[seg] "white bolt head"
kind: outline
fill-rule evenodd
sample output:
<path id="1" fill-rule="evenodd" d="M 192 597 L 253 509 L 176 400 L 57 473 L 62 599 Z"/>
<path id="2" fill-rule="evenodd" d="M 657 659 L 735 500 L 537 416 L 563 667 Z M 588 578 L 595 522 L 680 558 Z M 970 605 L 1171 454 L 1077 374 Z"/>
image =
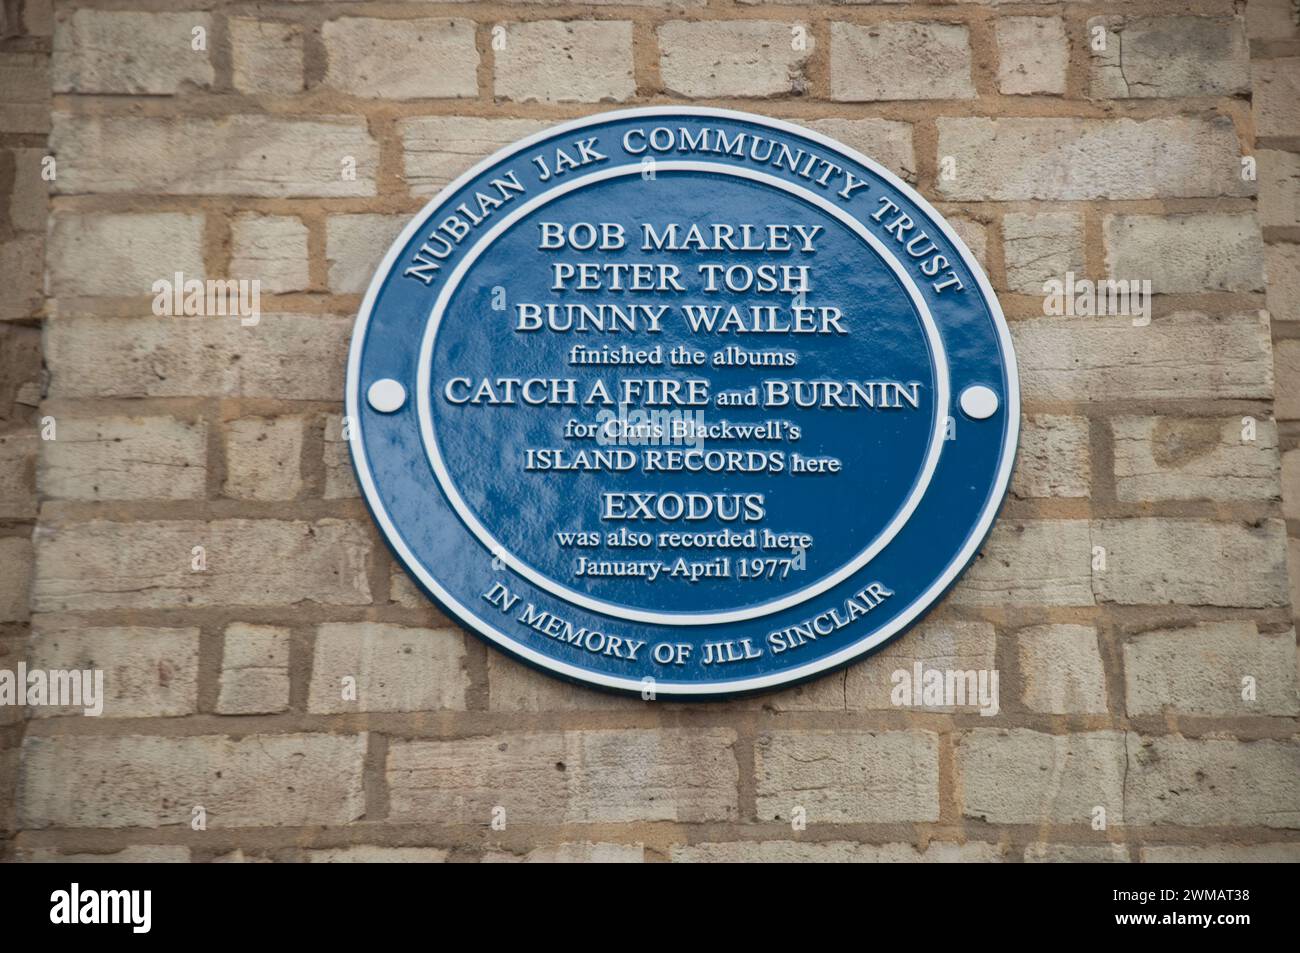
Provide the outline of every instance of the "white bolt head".
<path id="1" fill-rule="evenodd" d="M 393 413 L 402 407 L 406 400 L 406 392 L 401 383 L 392 379 L 380 379 L 372 383 L 367 392 L 367 401 L 373 409 L 382 413 Z"/>
<path id="2" fill-rule="evenodd" d="M 981 420 L 989 418 L 997 411 L 1000 402 L 998 396 L 991 388 L 981 385 L 973 385 L 963 390 L 960 396 L 960 407 L 965 414 L 974 419 Z"/>

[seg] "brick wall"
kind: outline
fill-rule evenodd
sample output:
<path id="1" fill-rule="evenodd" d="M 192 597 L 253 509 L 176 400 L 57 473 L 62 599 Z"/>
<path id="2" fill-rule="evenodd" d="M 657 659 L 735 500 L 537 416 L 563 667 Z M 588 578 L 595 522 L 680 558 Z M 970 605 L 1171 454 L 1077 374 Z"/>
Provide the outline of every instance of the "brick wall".
<path id="1" fill-rule="evenodd" d="M 1293 0 L 891 4 L 636 0 L 594 3 L 260 3 L 4 0 L 0 12 L 0 546 L 0 666 L 102 667 L 109 691 L 104 717 L 0 707 L 0 842 L 7 857 L 194 860 L 479 859 L 1300 859 L 1300 764 L 1293 599 L 1285 565 L 1300 566 L 1300 38 Z M 549 123 L 620 105 L 689 102 L 742 108 L 807 124 L 877 157 L 937 204 L 982 260 L 1013 326 L 1025 399 L 1022 449 L 1010 499 L 981 559 L 923 625 L 877 657 L 798 689 L 720 705 L 645 703 L 578 689 L 531 672 L 456 629 L 396 569 L 359 500 L 340 426 L 344 354 L 359 296 L 392 237 L 433 193 L 480 157 Z M 893 707 L 889 674 L 914 662 L 1000 671 L 1001 714 Z M 150 284 L 173 274 L 262 281 L 262 322 L 153 316 Z M 1042 283 L 1066 273 L 1153 281 L 1153 321 L 1045 316 Z M 358 679 L 358 701 L 337 697 L 344 675 Z"/>
<path id="2" fill-rule="evenodd" d="M 49 59 L 52 18 L 48 3 L 0 3 L 0 669 L 13 671 L 26 656 L 29 636 L 29 599 L 33 565 L 32 535 L 38 511 L 34 479 L 39 446 L 39 410 L 43 388 L 41 353 L 42 278 L 47 206 L 46 186 L 40 175 L 50 121 Z M 24 728 L 24 709 L 0 704 L 0 860 L 11 855 L 17 822 L 15 798 Z"/>

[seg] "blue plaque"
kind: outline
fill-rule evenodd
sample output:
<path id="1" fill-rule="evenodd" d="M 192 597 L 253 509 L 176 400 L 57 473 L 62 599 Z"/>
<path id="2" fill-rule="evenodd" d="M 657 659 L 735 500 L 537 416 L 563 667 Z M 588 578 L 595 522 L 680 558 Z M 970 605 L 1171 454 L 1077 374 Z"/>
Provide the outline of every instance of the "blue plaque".
<path id="1" fill-rule="evenodd" d="M 808 128 L 755 115 L 716 109 L 664 107 L 611 112 L 554 127 L 503 149 L 452 183 L 421 211 L 393 244 L 369 287 L 356 322 L 346 380 L 351 449 L 365 499 L 394 553 L 421 587 L 453 617 L 511 656 L 565 678 L 649 697 L 727 697 L 802 681 L 850 663 L 900 635 L 943 595 L 973 558 L 993 523 L 1011 477 L 1019 423 L 1018 377 L 1007 325 L 985 275 L 955 232 L 922 197 L 872 160 Z"/>

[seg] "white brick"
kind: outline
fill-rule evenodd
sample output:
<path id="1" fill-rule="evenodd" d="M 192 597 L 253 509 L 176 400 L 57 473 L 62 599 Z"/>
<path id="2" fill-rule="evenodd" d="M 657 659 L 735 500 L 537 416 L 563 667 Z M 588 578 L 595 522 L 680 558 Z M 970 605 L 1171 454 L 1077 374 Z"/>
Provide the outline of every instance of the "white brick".
<path id="1" fill-rule="evenodd" d="M 365 809 L 363 767 L 366 744 L 365 735 L 300 734 L 296 735 L 251 735 L 235 741 L 221 736 L 162 737 L 26 736 L 23 747 L 23 768 L 18 795 L 20 823 L 25 828 L 64 827 L 114 828 L 175 826 L 188 828 L 193 806 L 204 806 L 209 829 L 347 824 L 361 817 Z"/>
<path id="2" fill-rule="evenodd" d="M 232 519 L 204 523 L 200 521 L 111 522 L 100 520 L 63 526 L 43 525 L 37 535 L 33 606 L 40 611 L 70 611 L 121 608 L 199 608 L 207 606 L 275 606 L 311 600 L 323 605 L 357 605 L 371 602 L 365 573 L 370 549 L 370 534 L 360 524 L 331 519 L 308 522 Z M 201 545 L 205 548 L 207 569 L 192 571 L 192 548 Z"/>
<path id="3" fill-rule="evenodd" d="M 90 117 L 55 114 L 50 148 L 63 158 L 53 189 L 60 194 L 137 192 L 152 195 L 227 195 L 269 197 L 349 197 L 374 195 L 379 151 L 364 118 L 326 116 L 305 120 L 253 115 L 231 115 L 219 118 Z M 355 159 L 355 179 L 343 178 L 344 158 Z"/>
<path id="4" fill-rule="evenodd" d="M 153 296 L 152 285 L 157 280 L 174 281 L 174 272 L 183 272 L 186 280 L 205 277 L 203 250 L 204 215 L 165 212 L 161 213 L 82 214 L 58 213 L 53 218 L 47 257 L 51 295 L 98 295 Z"/>
<path id="5" fill-rule="evenodd" d="M 503 148 L 552 125 L 550 121 L 525 119 L 492 119 L 464 116 L 406 118 L 398 123 L 404 151 L 404 179 L 412 195 L 431 196 L 483 159 Z"/>
<path id="6" fill-rule="evenodd" d="M 241 847 L 234 850 L 226 852 L 213 857 L 211 862 L 216 864 L 273 863 L 272 859 L 264 854 L 246 853 Z"/>
<path id="7" fill-rule="evenodd" d="M 997 22 L 996 32 L 999 57 L 998 77 L 999 91 L 1008 95 L 1043 93 L 1064 94 L 1069 51 L 1064 22 L 1060 17 L 1002 17 Z"/>
<path id="8" fill-rule="evenodd" d="M 393 20 L 355 17 L 346 17 L 325 22 L 320 32 L 327 56 L 324 85 L 355 96 L 398 100 L 428 98 L 476 97 L 478 56 L 474 25 L 471 21 L 427 18 Z"/>
<path id="9" fill-rule="evenodd" d="M 495 52 L 495 96 L 518 102 L 621 102 L 633 96 L 636 88 L 632 67 L 632 23 L 627 21 L 582 21 L 564 22 L 551 20 L 514 23 L 505 26 L 505 46 Z"/>
<path id="10" fill-rule="evenodd" d="M 1234 196 L 1253 194 L 1256 184 L 1240 180 L 1240 148 L 1233 122 L 1225 116 L 1208 119 L 1172 117 L 1150 119 L 982 118 L 939 118 L 938 155 L 955 157 L 957 176 L 950 180 L 941 177 L 936 186 L 945 198 L 960 200 L 1009 200 L 1134 199 L 1158 197 Z"/>
<path id="11" fill-rule="evenodd" d="M 28 618 L 30 589 L 33 572 L 33 546 L 30 539 L 19 536 L 0 537 L 0 564 L 6 568 L 0 575 L 0 622 L 22 621 Z"/>
<path id="12" fill-rule="evenodd" d="M 1247 32 L 1249 39 L 1276 40 L 1294 37 L 1300 28 L 1293 0 L 1251 0 L 1246 7 Z"/>
<path id="13" fill-rule="evenodd" d="M 1300 245 L 1276 243 L 1269 243 L 1265 248 L 1267 290 L 1266 295 L 1267 308 L 1274 321 L 1300 321 Z"/>
<path id="14" fill-rule="evenodd" d="M 334 315 L 263 315 L 255 328 L 242 327 L 238 318 L 60 318 L 45 325 L 45 357 L 51 373 L 50 395 L 60 397 L 160 397 L 215 396 L 267 397 L 288 400 L 337 401 L 342 393 L 348 340 L 353 319 Z"/>
<path id="15" fill-rule="evenodd" d="M 1108 215 L 1103 222 L 1107 273 L 1116 279 L 1151 280 L 1154 294 L 1212 291 L 1262 291 L 1264 287 L 1262 264 L 1264 249 L 1259 225 L 1253 213 L 1218 213 L 1177 215 Z"/>
<path id="16" fill-rule="evenodd" d="M 1024 414 L 1022 418 L 1020 439 L 1010 493 L 1020 498 L 1083 498 L 1089 496 L 1091 466 L 1090 427 L 1087 417 L 1041 414 Z"/>
<path id="17" fill-rule="evenodd" d="M 11 151 L 14 158 L 15 174 L 13 189 L 9 197 L 9 210 L 10 220 L 14 228 L 20 231 L 44 231 L 46 226 L 48 199 L 48 184 L 42 176 L 42 163 L 47 151 L 43 149 L 15 149 Z"/>
<path id="18" fill-rule="evenodd" d="M 1179 519 L 1138 519 L 1097 521 L 1093 528 L 1093 543 L 1106 549 L 1107 570 L 1093 575 L 1098 600 L 1133 605 L 1283 606 L 1288 603 L 1284 522 L 1264 519 L 1259 525 Z"/>
<path id="19" fill-rule="evenodd" d="M 306 290 L 309 284 L 308 231 L 302 220 L 294 216 L 266 216 L 248 213 L 236 216 L 231 224 L 232 244 L 230 275 L 235 278 L 259 280 L 262 293 L 282 293 Z"/>
<path id="20" fill-rule="evenodd" d="M 805 68 L 815 46 L 810 29 L 806 25 L 756 20 L 697 22 L 674 21 L 663 24 L 657 30 L 660 52 L 660 72 L 665 89 L 669 94 L 698 98 L 735 97 L 763 97 L 804 93 L 807 83 Z M 803 31 L 804 49 L 796 49 L 795 30 Z"/>
<path id="21" fill-rule="evenodd" d="M 1230 844 L 1198 845 L 1150 845 L 1142 847 L 1140 852 L 1142 863 L 1215 864 L 1269 863 L 1300 863 L 1300 840 L 1291 842 L 1243 845 Z"/>
<path id="22" fill-rule="evenodd" d="M 1116 493 L 1119 500 L 1142 502 L 1169 499 L 1205 499 L 1229 502 L 1276 499 L 1279 494 L 1279 466 L 1276 424 L 1269 420 L 1256 420 L 1254 439 L 1244 441 L 1241 415 L 1216 418 L 1114 417 L 1109 421 L 1113 432 Z"/>
<path id="23" fill-rule="evenodd" d="M 164 863 L 190 863 L 190 851 L 188 847 L 172 846 L 132 845 L 119 850 L 103 853 L 62 853 L 56 848 L 20 848 L 18 852 L 19 861 L 26 863 L 99 864 L 114 863 L 147 864 Z"/>
<path id="24" fill-rule="evenodd" d="M 45 133 L 50 127 L 51 87 L 49 57 L 42 53 L 16 52 L 2 52 L 0 56 L 0 89 L 5 89 L 5 95 L 0 102 L 0 132 L 31 133 Z"/>
<path id="25" fill-rule="evenodd" d="M 0 244 L 0 318 L 24 318 L 33 316 L 42 308 L 45 242 L 42 236 L 33 234 L 17 236 Z"/>
<path id="26" fill-rule="evenodd" d="M 1291 538 L 1287 542 L 1287 552 L 1289 566 L 1300 566 L 1300 539 Z M 1290 578 L 1290 603 L 1293 607 L 1300 604 L 1300 573 L 1293 573 Z M 1296 663 L 1300 666 L 1300 656 Z"/>
<path id="27" fill-rule="evenodd" d="M 939 816 L 938 787 L 939 764 L 938 737 L 929 731 L 862 732 L 861 731 L 776 731 L 760 736 L 755 746 L 754 761 L 757 811 L 760 821 L 789 821 L 795 808 L 802 806 L 810 823 L 877 823 L 937 821 Z"/>
<path id="28" fill-rule="evenodd" d="M 400 565 L 393 564 L 390 569 L 390 575 L 389 584 L 391 601 L 405 608 L 423 609 L 429 607 L 429 601 L 414 581 Z"/>
<path id="29" fill-rule="evenodd" d="M 1025 863 L 1127 863 L 1131 861 L 1129 848 L 1122 844 L 1059 844 L 1038 842 L 1027 846 L 1024 851 L 1023 858 Z"/>
<path id="30" fill-rule="evenodd" d="M 961 844 L 931 841 L 923 853 L 909 843 L 890 843 L 879 846 L 846 841 L 812 842 L 786 841 L 766 841 L 762 842 L 709 842 L 692 845 L 677 845 L 670 850 L 673 863 L 915 863 L 996 862 L 1004 859 L 997 845 L 972 840 Z"/>
<path id="31" fill-rule="evenodd" d="M 1259 194 L 1258 207 L 1261 226 L 1266 227 L 1300 227 L 1300 153 L 1263 149 L 1257 152 L 1257 171 L 1259 178 Z"/>
<path id="32" fill-rule="evenodd" d="M 1103 714 L 1108 710 L 1104 671 L 1095 630 L 1092 626 L 1053 624 L 1024 628 L 1017 633 L 1016 642 L 1022 685 L 1022 701 L 1029 710 L 1053 714 Z"/>
<path id="33" fill-rule="evenodd" d="M 1250 91 L 1249 52 L 1243 18 L 1173 17 L 1131 19 L 1118 16 L 1099 16 L 1087 20 L 1089 36 L 1098 25 L 1106 29 L 1106 50 L 1090 54 L 1091 96 L 1098 98 L 1138 98 L 1196 96 L 1228 96 Z"/>
<path id="34" fill-rule="evenodd" d="M 38 622 L 28 663 L 34 668 L 103 672 L 102 718 L 126 718 L 179 716 L 195 713 L 197 702 L 199 634 L 198 628 L 101 627 L 78 629 L 48 629 Z M 76 706 L 43 706 L 30 708 L 32 718 L 60 715 L 82 715 L 86 705 Z"/>
<path id="35" fill-rule="evenodd" d="M 491 851 L 482 857 L 484 863 L 581 863 L 585 864 L 640 863 L 644 862 L 644 848 L 638 845 L 584 842 L 580 843 L 566 843 L 553 846 L 536 848 L 521 856 L 500 851 Z"/>
<path id="36" fill-rule="evenodd" d="M 1182 312 L 1153 320 L 1147 327 L 1133 327 L 1131 317 L 1043 318 L 1011 323 L 1024 398 L 1033 401 L 1085 401 L 1252 398 L 1269 399 L 1274 391 L 1269 322 L 1262 311 L 1213 316 L 1192 312 Z"/>
<path id="37" fill-rule="evenodd" d="M 406 215 L 362 214 L 331 215 L 327 221 L 326 257 L 329 269 L 329 289 L 337 293 L 363 293 L 391 245 L 411 219 Z"/>
<path id="38" fill-rule="evenodd" d="M 293 94 L 302 90 L 304 82 L 304 54 L 301 30 L 299 25 L 238 17 L 233 17 L 228 20 L 234 86 L 239 91 L 251 94 Z"/>
<path id="39" fill-rule="evenodd" d="M 495 711 L 532 712 L 621 710 L 626 711 L 644 710 L 649 703 L 638 698 L 600 691 L 558 679 L 535 670 L 494 649 L 488 652 L 489 709 Z M 414 598 L 425 601 L 419 593 L 413 593 Z M 408 582 L 404 587 L 414 590 L 414 586 Z"/>
<path id="40" fill-rule="evenodd" d="M 1300 746 L 1295 739 L 1246 741 L 1194 738 L 1172 735 L 1144 739 L 1131 731 L 1128 736 L 1128 772 L 1125 780 L 1126 822 L 1139 825 L 1218 826 L 1294 828 L 1300 825 L 1300 786 L 1295 783 L 1300 771 Z"/>
<path id="41" fill-rule="evenodd" d="M 1300 520 L 1300 447 L 1289 451 L 1282 456 L 1282 477 L 1283 491 L 1282 509 L 1284 518 L 1291 520 Z"/>
<path id="42" fill-rule="evenodd" d="M 831 24 L 831 98 L 840 101 L 955 99 L 974 98 L 976 93 L 971 76 L 971 54 L 968 30 L 965 25 L 903 21 L 884 21 L 867 26 L 837 22 Z"/>
<path id="43" fill-rule="evenodd" d="M 131 94 L 175 94 L 188 85 L 204 88 L 212 84 L 214 73 L 207 50 L 211 47 L 212 18 L 205 12 L 131 12 L 79 9 L 74 11 L 60 10 L 56 18 L 53 43 L 53 88 L 55 92 Z M 205 33 L 205 49 L 192 49 L 193 31 L 198 27 Z"/>
<path id="44" fill-rule="evenodd" d="M 1105 807 L 1109 824 L 1125 822 L 1124 786 L 1125 772 L 1124 733 L 1113 731 L 1082 732 L 1056 736 L 1025 729 L 976 729 L 959 737 L 956 753 L 963 815 L 997 824 L 1057 824 L 1081 826 L 1090 824 L 1094 807 Z"/>
<path id="45" fill-rule="evenodd" d="M 948 597 L 956 604 L 977 606 L 1034 605 L 1086 606 L 1094 603 L 1091 578 L 1091 541 L 1088 522 L 1083 520 L 1017 521 L 1003 519 L 997 523 L 980 553 Z"/>
<path id="46" fill-rule="evenodd" d="M 324 472 L 325 470 L 324 499 L 348 499 L 360 497 L 360 492 L 356 480 L 351 451 L 348 442 L 341 437 L 341 417 L 331 416 L 326 421 L 322 451 Z"/>
<path id="47" fill-rule="evenodd" d="M 1049 212 L 1034 213 L 1008 213 L 1003 217 L 1002 228 L 1008 289 L 1028 295 L 1044 295 L 1044 283 L 1049 279 L 1065 280 L 1066 272 L 1085 273 L 1082 216 L 1073 212 Z"/>
<path id="48" fill-rule="evenodd" d="M 596 7 L 617 6 L 678 9 L 706 6 L 707 0 L 589 0 L 584 6 Z M 537 5 L 535 0 L 503 0 L 510 5 Z"/>
<path id="49" fill-rule="evenodd" d="M 26 520 L 36 518 L 38 511 L 38 503 L 36 495 L 36 464 L 43 442 L 34 430 L 25 430 L 0 436 L 0 519 Z"/>
<path id="50" fill-rule="evenodd" d="M 916 165 L 911 124 L 875 118 L 859 119 L 830 118 L 808 121 L 806 126 L 863 153 L 907 181 L 915 181 Z"/>
<path id="51" fill-rule="evenodd" d="M 992 625 L 986 622 L 935 620 L 924 622 L 873 656 L 849 667 L 843 696 L 850 710 L 889 710 L 895 708 L 891 696 L 895 686 L 893 673 L 903 669 L 911 679 L 918 661 L 926 669 L 965 671 L 992 670 L 996 668 L 995 655 L 996 634 Z M 925 707 L 925 711 L 978 711 L 978 699 L 972 698 L 969 705 L 958 707 Z"/>
<path id="52" fill-rule="evenodd" d="M 320 713 L 341 713 L 357 711 L 422 711 L 465 708 L 465 694 L 470 682 L 464 669 L 465 651 L 462 633 L 453 629 L 408 628 L 389 624 L 369 623 L 327 623 L 317 628 L 307 710 Z M 354 679 L 355 699 L 343 699 L 343 678 Z"/>
<path id="53" fill-rule="evenodd" d="M 1274 414 L 1278 419 L 1285 420 L 1300 419 L 1300 388 L 1289 386 L 1291 382 L 1300 380 L 1300 340 L 1290 339 L 1280 339 L 1274 347 L 1275 376 L 1279 384 L 1273 408 Z"/>
<path id="54" fill-rule="evenodd" d="M 254 714 L 273 713 L 288 710 L 290 687 L 289 679 L 290 633 L 288 629 L 270 626 L 235 623 L 225 628 L 219 695 L 216 710 L 220 714 Z"/>
<path id="55" fill-rule="evenodd" d="M 408 847 L 384 847 L 363 845 L 347 847 L 310 850 L 306 852 L 306 860 L 311 863 L 442 863 L 446 861 L 449 851 L 443 849 Z"/>
<path id="56" fill-rule="evenodd" d="M 1256 137 L 1300 136 L 1300 56 L 1272 59 L 1257 59 L 1252 62 L 1252 102 Z"/>
<path id="57" fill-rule="evenodd" d="M 224 496 L 247 500 L 283 500 L 296 498 L 302 487 L 301 461 L 305 422 L 302 417 L 282 416 L 273 418 L 249 417 L 229 421 L 223 426 L 226 455 L 226 478 L 223 489 Z"/>
<path id="58" fill-rule="evenodd" d="M 123 417 L 79 418 L 59 414 L 56 418 L 56 439 L 42 442 L 38 483 L 42 494 L 48 498 L 83 500 L 166 500 L 199 499 L 205 496 L 207 426 L 201 422 L 189 422 L 171 417 Z"/>
<path id="59" fill-rule="evenodd" d="M 988 235 L 988 227 L 985 222 L 959 216 L 948 215 L 947 219 L 948 223 L 970 250 L 986 273 L 988 269 L 987 249 Z"/>
<path id="60" fill-rule="evenodd" d="M 689 730 L 655 729 L 513 732 L 463 740 L 390 742 L 387 770 L 390 799 L 389 822 L 435 822 L 439 824 L 488 824 L 495 806 L 505 808 L 508 823 L 566 824 L 641 821 L 709 822 L 738 820 L 737 792 L 738 769 L 734 754 L 735 734 L 731 729 L 695 728 Z"/>
<path id="61" fill-rule="evenodd" d="M 752 694 L 726 702 L 722 707 L 729 711 L 762 711 L 766 713 L 775 713 L 801 711 L 846 711 L 846 674 L 842 670 L 822 675 L 808 682 L 771 692 Z M 659 705 L 666 704 L 661 698 L 653 703 Z M 682 701 L 681 706 L 690 705 Z"/>
<path id="62" fill-rule="evenodd" d="M 1174 713 L 1244 717 L 1253 714 L 1294 715 L 1298 712 L 1296 690 L 1296 644 L 1294 631 L 1262 636 L 1253 622 L 1224 622 L 1202 623 L 1184 628 L 1155 630 L 1128 638 L 1123 647 L 1129 716 Z M 1243 678 L 1253 678 L 1257 697 L 1249 702 L 1243 698 Z"/>

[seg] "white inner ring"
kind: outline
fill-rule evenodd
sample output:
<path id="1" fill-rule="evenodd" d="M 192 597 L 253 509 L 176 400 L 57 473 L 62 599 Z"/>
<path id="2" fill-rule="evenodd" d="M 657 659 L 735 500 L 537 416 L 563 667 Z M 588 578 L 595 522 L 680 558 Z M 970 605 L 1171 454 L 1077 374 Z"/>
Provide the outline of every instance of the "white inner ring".
<path id="1" fill-rule="evenodd" d="M 869 244 L 891 268 L 907 291 L 920 317 L 930 348 L 936 382 L 932 433 L 922 472 L 907 500 L 884 530 L 852 560 L 821 580 L 778 599 L 741 609 L 720 612 L 672 613 L 638 609 L 600 600 L 557 583 L 508 551 L 477 518 L 457 490 L 438 448 L 431 415 L 431 368 L 434 340 L 449 300 L 471 265 L 510 226 L 539 207 L 580 187 L 616 177 L 641 175 L 640 166 L 623 166 L 598 171 L 563 184 L 515 209 L 481 237 L 451 272 L 432 309 L 421 345 L 417 375 L 417 397 L 420 428 L 427 455 L 441 487 L 460 518 L 489 551 L 522 577 L 558 598 L 590 610 L 631 621 L 672 625 L 707 625 L 748 620 L 788 609 L 828 590 L 858 572 L 896 536 L 923 498 L 942 453 L 950 396 L 946 355 L 936 323 L 915 283 L 881 241 L 862 224 L 825 198 L 787 181 L 756 170 L 700 161 L 666 161 L 657 163 L 658 170 L 700 171 L 751 179 L 788 192 L 829 213 Z"/>

